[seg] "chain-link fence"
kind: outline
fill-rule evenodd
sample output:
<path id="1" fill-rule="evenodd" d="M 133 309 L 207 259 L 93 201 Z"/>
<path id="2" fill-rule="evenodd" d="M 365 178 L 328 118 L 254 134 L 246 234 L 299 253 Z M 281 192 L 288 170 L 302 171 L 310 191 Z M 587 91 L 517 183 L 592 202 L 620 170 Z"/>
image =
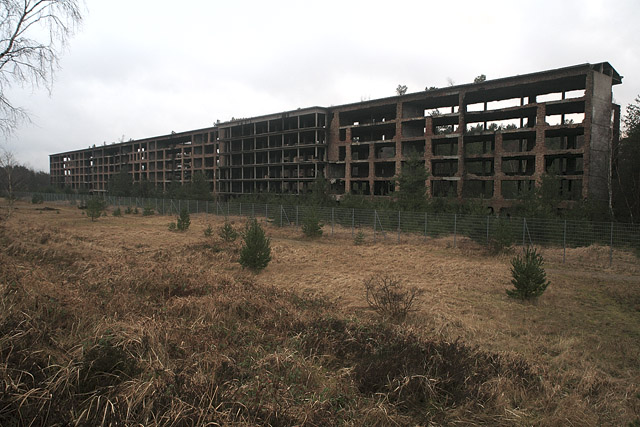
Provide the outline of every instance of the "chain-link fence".
<path id="1" fill-rule="evenodd" d="M 194 214 L 202 213 L 220 216 L 233 216 L 262 218 L 266 223 L 281 227 L 290 226 L 299 227 L 312 211 L 323 225 L 325 235 L 353 239 L 358 233 L 368 241 L 392 241 L 421 244 L 426 241 L 451 247 L 466 247 L 481 246 L 496 249 L 501 247 L 534 245 L 542 248 L 544 253 L 554 261 L 587 264 L 598 267 L 612 266 L 614 262 L 634 261 L 640 254 L 640 225 L 626 223 L 526 218 L 389 211 L 326 207 L 295 206 L 268 204 L 126 197 L 114 197 L 108 196 L 104 198 L 112 207 L 150 208 L 160 215 L 178 215 L 183 208 Z M 83 203 L 92 196 L 72 194 L 41 194 L 44 201 L 58 202 Z M 30 199 L 32 194 L 22 193 L 19 197 Z"/>

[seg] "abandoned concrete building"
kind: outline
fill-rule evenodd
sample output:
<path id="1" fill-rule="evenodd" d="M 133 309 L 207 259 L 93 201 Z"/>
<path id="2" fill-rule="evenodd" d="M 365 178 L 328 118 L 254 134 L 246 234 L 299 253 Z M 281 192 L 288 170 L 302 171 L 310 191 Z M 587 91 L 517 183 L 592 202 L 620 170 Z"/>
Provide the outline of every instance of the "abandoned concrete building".
<path id="1" fill-rule="evenodd" d="M 227 198 L 247 193 L 268 192 L 283 194 L 299 194 L 308 191 L 316 177 L 323 176 L 329 180 L 332 192 L 338 196 L 348 193 L 384 196 L 394 192 L 394 180 L 411 152 L 423 159 L 430 176 L 425 184 L 431 197 L 483 198 L 494 210 L 508 207 L 524 190 L 529 189 L 548 172 L 557 177 L 559 196 L 565 200 L 608 200 L 611 152 L 619 137 L 620 107 L 613 103 L 612 86 L 621 83 L 622 78 L 609 63 L 585 64 L 547 71 L 443 88 L 326 108 L 315 107 L 219 123 L 212 127 L 50 155 L 52 185 L 93 192 L 106 192 L 111 176 L 125 169 L 135 181 L 147 180 L 165 191 L 172 182 L 187 183 L 197 171 L 203 173 L 213 194 Z"/>

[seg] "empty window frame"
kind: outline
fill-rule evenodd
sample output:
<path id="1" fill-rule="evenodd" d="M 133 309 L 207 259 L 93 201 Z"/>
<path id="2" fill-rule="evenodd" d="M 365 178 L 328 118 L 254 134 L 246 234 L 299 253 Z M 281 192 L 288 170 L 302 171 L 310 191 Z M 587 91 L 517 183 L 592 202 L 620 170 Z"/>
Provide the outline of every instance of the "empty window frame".
<path id="1" fill-rule="evenodd" d="M 490 176 L 494 174 L 494 163 L 493 159 L 475 159 L 473 160 L 465 160 L 464 166 L 466 173 L 481 176 Z"/>
<path id="2" fill-rule="evenodd" d="M 454 176 L 458 171 L 458 160 L 432 160 L 432 172 L 433 176 L 444 177 L 449 177 Z"/>
<path id="3" fill-rule="evenodd" d="M 526 156 L 528 157 L 506 158 L 502 158 L 502 172 L 506 175 L 522 175 L 529 176 L 534 174 L 535 168 L 535 156 Z"/>
<path id="4" fill-rule="evenodd" d="M 453 197 L 457 196 L 457 181 L 447 180 L 431 180 L 431 192 L 433 197 Z"/>
<path id="5" fill-rule="evenodd" d="M 468 198 L 481 198 L 488 199 L 493 197 L 494 189 L 494 185 L 493 181 L 489 180 L 465 180 L 463 183 L 463 197 Z"/>

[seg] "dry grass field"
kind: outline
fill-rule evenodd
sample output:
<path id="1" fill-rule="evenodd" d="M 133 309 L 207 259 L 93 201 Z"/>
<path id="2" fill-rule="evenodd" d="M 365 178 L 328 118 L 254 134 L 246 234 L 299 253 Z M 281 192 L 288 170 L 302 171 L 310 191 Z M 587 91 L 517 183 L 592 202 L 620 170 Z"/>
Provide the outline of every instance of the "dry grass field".
<path id="1" fill-rule="evenodd" d="M 613 268 L 602 267 L 609 248 L 570 248 L 567 260 L 580 260 L 581 264 L 562 264 L 562 251 L 544 250 L 551 287 L 536 302 L 522 302 L 508 298 L 511 254 L 492 256 L 463 238 L 454 249 L 447 240 L 412 241 L 407 237 L 354 245 L 347 233 L 309 241 L 298 229 L 265 225 L 272 247 L 272 263 L 258 275 L 243 270 L 237 262 L 240 242 L 226 243 L 216 235 L 223 218 L 196 214 L 187 233 L 168 231 L 169 217 L 132 215 L 103 217 L 92 223 L 77 207 L 66 204 L 33 205 L 18 201 L 10 217 L 2 200 L 0 230 L 0 425 L 319 425 L 640 425 L 640 263 L 632 253 L 616 252 Z M 379 318 L 366 304 L 363 281 L 376 274 L 388 274 L 424 291 L 408 319 L 400 325 Z M 202 235 L 208 224 L 215 230 L 212 238 Z M 235 217 L 234 226 L 240 230 L 245 220 Z"/>

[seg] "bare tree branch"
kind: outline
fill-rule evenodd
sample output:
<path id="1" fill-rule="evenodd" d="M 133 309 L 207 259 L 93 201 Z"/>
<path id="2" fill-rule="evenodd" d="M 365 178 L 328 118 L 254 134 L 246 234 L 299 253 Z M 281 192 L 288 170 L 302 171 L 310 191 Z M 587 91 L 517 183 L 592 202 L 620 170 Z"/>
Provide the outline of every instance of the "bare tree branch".
<path id="1" fill-rule="evenodd" d="M 19 123 L 29 119 L 27 112 L 7 98 L 6 89 L 14 85 L 24 86 L 29 85 L 36 87 L 43 86 L 50 92 L 54 72 L 59 68 L 59 59 L 62 51 L 82 19 L 80 11 L 80 0 L 0 0 L 0 132 L 7 134 L 13 132 Z"/>

